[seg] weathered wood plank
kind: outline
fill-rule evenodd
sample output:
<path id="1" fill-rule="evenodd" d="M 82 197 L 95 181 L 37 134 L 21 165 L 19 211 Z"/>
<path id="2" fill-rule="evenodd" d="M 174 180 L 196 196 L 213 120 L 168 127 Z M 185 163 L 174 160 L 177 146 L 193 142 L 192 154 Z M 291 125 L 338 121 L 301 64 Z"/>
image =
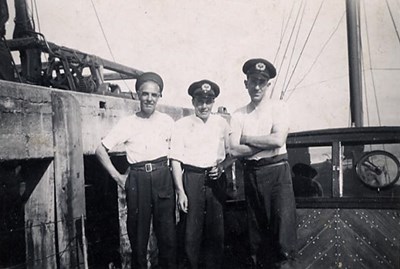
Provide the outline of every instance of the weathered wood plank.
<path id="1" fill-rule="evenodd" d="M 57 267 L 56 262 L 57 255 L 56 251 L 55 226 L 56 225 L 54 211 L 54 171 L 53 164 L 51 161 L 42 177 L 41 177 L 37 183 L 35 178 L 26 178 L 23 180 L 28 181 L 27 184 L 34 184 L 32 192 L 29 196 L 28 200 L 25 204 L 25 232 L 27 268 L 46 268 L 51 269 Z"/>
<path id="2" fill-rule="evenodd" d="M 298 268 L 400 268 L 400 247 L 398 235 L 399 224 L 399 210 L 359 209 L 297 209 L 298 221 L 299 255 Z"/>
<path id="3" fill-rule="evenodd" d="M 7 82 L 8 81 L 0 81 L 0 160 L 24 159 L 33 158 L 44 158 L 53 156 L 52 125 L 52 116 L 50 91 L 44 88 L 30 85 Z"/>
<path id="4" fill-rule="evenodd" d="M 328 226 L 332 226 L 332 221 L 334 217 L 335 211 L 334 209 L 298 209 L 297 212 L 298 221 L 297 219 L 298 227 L 297 231 L 298 239 L 298 248 L 301 249 L 305 247 L 310 243 L 313 238 L 317 237 L 318 234 Z"/>
<path id="5" fill-rule="evenodd" d="M 58 243 L 59 253 L 59 260 L 62 267 L 73 268 L 77 267 L 83 263 L 81 249 L 78 245 L 78 240 L 79 230 L 77 229 L 81 216 L 85 214 L 84 172 L 83 163 L 83 155 L 81 133 L 81 117 L 79 105 L 75 98 L 68 93 L 62 92 L 52 92 L 53 121 L 55 154 L 54 159 L 55 195 L 55 204 L 57 220 Z"/>
<path id="6" fill-rule="evenodd" d="M 375 260 L 390 261 L 393 263 L 399 262 L 400 247 L 399 242 L 399 235 L 396 231 L 400 225 L 399 220 L 393 219 L 391 214 L 385 217 L 384 221 L 380 220 L 375 213 L 379 210 L 341 210 L 341 217 L 346 225 L 345 230 L 350 231 L 354 233 L 353 240 L 354 243 L 362 242 L 364 246 L 364 249 L 370 249 L 378 259 Z"/>
<path id="7" fill-rule="evenodd" d="M 344 265 L 349 268 L 382 268 L 393 269 L 393 261 L 392 261 L 380 256 L 376 247 L 372 247 L 366 244 L 366 242 L 362 240 L 357 240 L 358 236 L 354 230 L 347 228 L 342 221 L 339 231 L 338 236 L 340 236 L 340 240 L 338 246 L 337 253 L 340 258 L 340 262 Z"/>
<path id="8" fill-rule="evenodd" d="M 335 226 L 328 226 L 323 228 L 320 232 L 315 234 L 313 237 L 308 239 L 307 243 L 299 252 L 298 256 L 299 260 L 299 264 L 301 264 L 306 268 L 308 266 L 313 264 L 325 255 L 330 249 L 335 248 L 336 238 L 336 231 Z"/>
<path id="9" fill-rule="evenodd" d="M 331 269 L 336 268 L 346 268 L 348 267 L 343 267 L 343 265 L 338 265 L 336 251 L 337 250 L 334 244 L 329 244 L 331 245 L 324 247 L 326 248 L 322 251 L 320 255 L 316 255 L 319 253 L 315 253 L 311 254 L 313 256 L 307 257 L 302 257 L 306 255 L 301 255 L 299 260 L 296 264 L 296 269 L 316 269 L 327 268 Z"/>
<path id="10" fill-rule="evenodd" d="M 386 236 L 386 237 L 390 238 L 391 236 L 396 235 L 395 239 L 396 243 L 400 246 L 400 219 L 399 210 L 390 210 L 381 209 L 372 211 L 368 210 L 365 210 L 368 212 L 372 212 L 375 216 L 377 225 L 379 225 Z M 382 228 L 385 227 L 385 229 Z"/>

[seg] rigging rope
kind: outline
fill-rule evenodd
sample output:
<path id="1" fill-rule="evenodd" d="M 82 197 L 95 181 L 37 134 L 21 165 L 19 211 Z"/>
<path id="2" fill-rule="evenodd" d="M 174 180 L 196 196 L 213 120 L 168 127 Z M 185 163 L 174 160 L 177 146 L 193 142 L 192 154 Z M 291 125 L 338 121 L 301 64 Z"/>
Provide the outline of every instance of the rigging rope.
<path id="1" fill-rule="evenodd" d="M 281 93 L 284 89 L 287 82 L 287 78 L 288 78 L 289 71 L 292 61 L 294 53 L 298 39 L 302 23 L 304 16 L 305 9 L 306 5 L 306 2 L 303 7 L 302 13 L 297 31 L 297 32 L 294 43 L 292 47 L 292 51 L 290 57 L 289 62 L 287 66 L 287 70 L 286 71 Z M 296 26 L 295 24 L 294 28 Z"/>
<path id="2" fill-rule="evenodd" d="M 290 76 L 288 84 L 284 91 L 281 92 L 281 94 L 280 99 L 282 100 L 286 92 L 290 82 L 296 69 L 299 62 L 301 58 L 305 48 L 311 35 L 313 29 L 318 18 L 324 2 L 326 0 L 323 0 L 321 3 L 315 18 L 309 32 L 302 48 L 300 54 L 296 63 Z"/>
<path id="3" fill-rule="evenodd" d="M 367 89 L 366 80 L 365 76 L 362 76 L 363 80 L 364 87 L 365 91 L 365 99 L 367 122 L 367 126 L 370 126 L 369 108 L 368 98 L 368 94 Z M 364 66 L 364 58 L 362 54 L 361 57 L 361 65 Z M 365 74 L 365 69 L 363 69 L 363 73 Z"/>
<path id="4" fill-rule="evenodd" d="M 94 3 L 93 0 L 91 0 L 91 3 L 96 16 L 98 22 L 107 46 L 110 54 L 114 62 L 116 62 L 115 58 L 110 45 L 108 39 L 106 35 L 101 21 Z M 123 81 L 125 85 L 128 89 L 131 94 L 133 100 L 134 98 L 133 93 L 126 81 L 123 78 L 121 74 L 119 74 L 120 77 Z"/>
<path id="5" fill-rule="evenodd" d="M 33 9 L 33 6 L 36 14 L 36 18 L 38 27 L 38 32 L 41 32 L 40 20 L 39 19 L 39 14 L 37 6 L 37 1 L 35 0 L 33 0 L 33 3 L 31 3 Z M 32 21 L 34 21 L 33 17 L 33 13 L 32 16 Z"/>
<path id="6" fill-rule="evenodd" d="M 399 42 L 400 44 L 400 37 L 399 32 L 395 23 L 391 9 L 387 0 L 386 1 L 386 5 L 389 11 L 392 22 L 397 36 Z"/>
<path id="7" fill-rule="evenodd" d="M 284 34 L 285 30 L 284 32 L 285 24 L 285 14 L 283 14 L 282 17 L 281 32 L 280 38 L 280 42 L 282 41 Z M 278 50 L 279 52 L 279 48 L 278 46 Z M 276 58 L 276 55 L 275 56 Z M 275 58 L 274 59 L 275 61 Z"/>
<path id="8" fill-rule="evenodd" d="M 293 0 L 291 9 L 289 15 L 289 16 L 284 29 L 283 34 L 281 34 L 280 43 L 279 41 L 278 49 L 276 53 L 274 58 L 273 63 L 275 63 L 281 47 L 283 39 L 286 33 L 286 31 L 288 27 L 289 22 L 291 18 L 294 7 L 295 1 L 294 2 Z"/>
<path id="9" fill-rule="evenodd" d="M 386 71 L 396 71 L 400 70 L 400 68 L 373 68 L 371 67 L 366 70 L 379 70 L 383 71 L 381 70 Z"/>
<path id="10" fill-rule="evenodd" d="M 368 55 L 368 59 L 371 67 L 372 65 L 372 60 L 370 48 L 370 43 L 368 27 L 366 12 L 365 3 L 363 0 L 364 21 L 365 22 L 366 36 L 368 48 L 367 46 Z M 377 95 L 375 83 L 374 74 L 371 68 L 370 73 L 371 71 L 371 77 L 372 85 L 374 93 L 374 97 L 377 111 L 378 123 L 380 127 L 381 125 L 381 121 L 379 105 Z"/>
<path id="11" fill-rule="evenodd" d="M 344 11 L 337 25 L 334 30 L 326 41 L 317 55 L 317 56 L 305 74 L 299 81 L 292 89 L 288 90 L 289 93 L 290 91 L 289 95 L 286 100 L 289 100 L 293 93 L 309 74 L 321 55 L 332 38 L 339 28 L 340 25 L 343 20 L 345 13 Z"/>
<path id="12" fill-rule="evenodd" d="M 285 56 L 289 47 L 295 27 L 293 27 L 291 32 L 289 38 L 285 51 L 283 54 Z M 270 94 L 270 98 L 272 98 L 275 88 L 277 84 L 277 82 L 280 76 L 280 72 L 279 71 L 275 80 L 274 86 L 273 86 Z M 295 20 L 295 24 L 296 26 L 297 22 L 300 12 L 302 6 L 304 1 L 302 0 Z M 280 65 L 278 65 L 279 68 L 283 66 L 283 63 L 285 59 L 285 57 L 282 57 L 282 59 Z"/>
<path id="13" fill-rule="evenodd" d="M 367 122 L 367 126 L 370 126 L 369 107 L 368 96 L 366 80 L 365 75 L 365 71 L 366 69 L 364 68 L 365 64 L 364 57 L 362 53 L 361 55 L 361 65 L 363 68 L 363 74 L 362 78 L 364 86 L 365 92 L 365 100 L 366 112 Z M 364 13 L 364 18 L 366 26 L 367 28 L 366 17 L 365 6 L 363 7 Z M 367 45 L 369 46 L 369 44 Z M 369 49 L 369 47 L 367 48 Z"/>
<path id="14" fill-rule="evenodd" d="M 102 25 L 102 23 L 97 12 L 97 10 L 93 1 L 94 0 L 91 0 L 91 3 L 96 16 L 98 22 L 104 39 L 108 48 L 110 54 L 114 62 L 115 62 L 115 58 L 110 45 L 107 37 L 105 33 L 104 29 Z"/>

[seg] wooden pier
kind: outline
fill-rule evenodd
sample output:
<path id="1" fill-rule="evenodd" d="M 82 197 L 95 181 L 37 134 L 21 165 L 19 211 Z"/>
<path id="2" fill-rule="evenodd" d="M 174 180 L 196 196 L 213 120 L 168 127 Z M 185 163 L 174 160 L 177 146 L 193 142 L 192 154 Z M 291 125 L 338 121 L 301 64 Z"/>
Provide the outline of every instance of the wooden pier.
<path id="1" fill-rule="evenodd" d="M 32 170 L 31 173 L 24 173 L 24 177 L 19 180 L 26 186 L 24 195 L 26 199 L 24 206 L 26 257 L 26 264 L 28 268 L 72 268 L 83 267 L 83 249 L 81 234 L 81 219 L 86 217 L 84 155 L 93 155 L 101 139 L 121 117 L 136 112 L 139 107 L 138 101 L 130 99 L 68 91 L 64 91 L 19 83 L 0 81 L 0 163 L 11 162 L 20 168 L 15 170 Z M 175 119 L 179 118 L 191 112 L 187 109 L 159 105 L 159 109 L 169 114 Z M 118 154 L 118 149 L 111 153 Z M 125 202 L 120 199 L 123 207 Z M 121 231 L 126 236 L 127 232 Z"/>

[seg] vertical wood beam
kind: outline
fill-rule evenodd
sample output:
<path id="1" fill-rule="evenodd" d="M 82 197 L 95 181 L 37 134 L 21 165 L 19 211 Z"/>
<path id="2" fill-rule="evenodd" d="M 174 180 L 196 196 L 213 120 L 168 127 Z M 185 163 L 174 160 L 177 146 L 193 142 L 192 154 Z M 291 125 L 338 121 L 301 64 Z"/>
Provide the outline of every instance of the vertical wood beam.
<path id="1" fill-rule="evenodd" d="M 83 153 L 82 140 L 81 116 L 79 104 L 75 98 L 68 93 L 60 92 L 52 92 L 51 94 L 53 113 L 54 155 L 55 198 L 55 212 L 57 224 L 58 256 L 58 265 L 62 268 L 74 268 L 79 267 L 79 264 L 83 264 L 82 253 L 82 245 L 77 242 L 80 242 L 80 219 L 82 215 L 86 216 L 85 205 L 84 178 Z"/>
<path id="2" fill-rule="evenodd" d="M 53 163 L 52 161 L 30 195 L 28 200 L 25 204 L 25 238 L 26 246 L 27 268 L 47 268 L 49 269 L 56 268 L 56 252 L 55 231 L 54 198 L 54 170 Z M 25 179 L 29 181 L 33 179 Z"/>
<path id="3" fill-rule="evenodd" d="M 333 142 L 332 147 L 332 179 L 333 177 L 332 186 L 332 197 L 341 197 L 342 195 L 343 186 L 342 169 L 342 152 L 341 143 L 340 141 L 338 142 Z"/>

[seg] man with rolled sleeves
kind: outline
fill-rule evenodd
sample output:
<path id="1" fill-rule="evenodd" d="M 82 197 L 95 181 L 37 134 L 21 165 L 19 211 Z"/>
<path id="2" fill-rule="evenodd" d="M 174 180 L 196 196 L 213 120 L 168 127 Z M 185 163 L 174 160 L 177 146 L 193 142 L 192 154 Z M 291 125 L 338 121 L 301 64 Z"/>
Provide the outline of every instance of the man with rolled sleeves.
<path id="1" fill-rule="evenodd" d="M 108 172 L 121 188 L 125 188 L 128 211 L 127 224 L 128 234 L 132 250 L 132 268 L 147 268 L 147 248 L 149 237 L 151 218 L 153 222 L 153 226 L 159 250 L 158 261 L 160 268 L 176 268 L 176 251 L 175 208 L 176 200 L 168 158 L 170 137 L 174 122 L 171 117 L 155 110 L 158 101 L 161 96 L 163 88 L 162 78 L 158 74 L 151 72 L 145 72 L 137 79 L 135 87 L 140 101 L 140 111 L 134 114 L 121 119 L 101 142 L 96 151 L 96 155 Z M 124 145 L 127 159 L 130 165 L 130 174 L 120 174 L 111 162 L 108 151 L 118 145 Z"/>
<path id="2" fill-rule="evenodd" d="M 281 101 L 275 101 L 268 98 L 266 92 L 270 84 L 270 80 L 276 76 L 276 69 L 270 62 L 264 59 L 257 58 L 246 61 L 242 69 L 247 78 L 244 83 L 250 97 L 250 103 L 234 112 L 231 119 L 232 134 L 231 139 L 231 151 L 233 155 L 240 158 L 243 163 L 244 174 L 245 194 L 247 206 L 250 244 L 250 250 L 255 266 L 271 268 L 295 268 L 294 262 L 296 253 L 296 214 L 290 167 L 287 161 L 286 140 L 289 129 L 288 113 L 285 104 Z"/>
<path id="3" fill-rule="evenodd" d="M 175 125 L 171 140 L 171 151 L 170 155 L 178 201 L 178 207 L 183 213 L 184 224 L 183 225 L 185 261 L 189 262 L 189 268 L 198 268 L 200 263 L 199 259 L 202 243 L 204 243 L 205 263 L 205 268 L 220 268 L 223 257 L 224 245 L 224 227 L 223 208 L 225 200 L 225 177 L 223 173 L 227 163 L 226 155 L 229 142 L 230 127 L 225 119 L 218 115 L 212 115 L 211 112 L 215 99 L 220 93 L 219 85 L 206 79 L 191 84 L 187 91 L 192 98 L 195 114 L 178 120 Z"/>

